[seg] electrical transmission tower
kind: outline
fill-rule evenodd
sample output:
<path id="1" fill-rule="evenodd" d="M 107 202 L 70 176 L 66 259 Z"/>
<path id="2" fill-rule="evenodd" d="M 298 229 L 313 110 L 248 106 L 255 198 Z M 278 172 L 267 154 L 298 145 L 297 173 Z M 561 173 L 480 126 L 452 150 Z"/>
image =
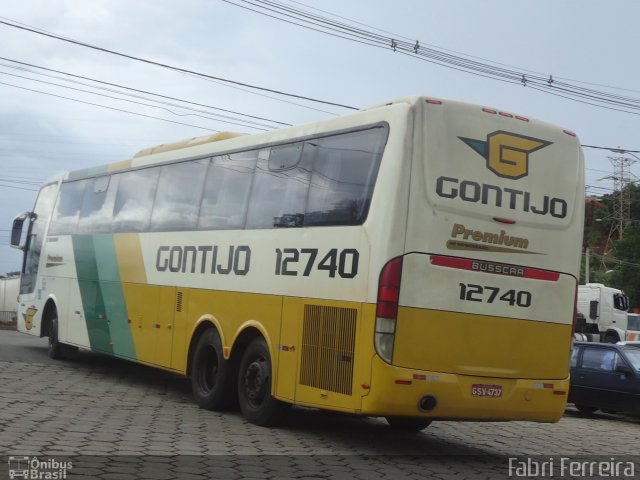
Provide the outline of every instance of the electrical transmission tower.
<path id="1" fill-rule="evenodd" d="M 614 194 L 615 198 L 613 210 L 611 217 L 613 221 L 610 229 L 605 248 L 605 253 L 608 252 L 611 241 L 615 239 L 620 240 L 623 238 L 623 233 L 630 220 L 631 193 L 628 185 L 633 182 L 636 178 L 631 172 L 631 166 L 639 160 L 623 156 L 619 157 L 608 157 L 614 168 L 614 174 L 605 178 L 614 180 Z"/>

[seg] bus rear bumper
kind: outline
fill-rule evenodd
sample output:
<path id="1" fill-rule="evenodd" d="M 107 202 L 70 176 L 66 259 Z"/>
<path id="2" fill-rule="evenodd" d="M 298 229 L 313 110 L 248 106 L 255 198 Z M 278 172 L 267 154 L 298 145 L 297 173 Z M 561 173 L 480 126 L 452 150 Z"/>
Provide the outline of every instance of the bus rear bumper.
<path id="1" fill-rule="evenodd" d="M 414 370 L 385 364 L 379 357 L 375 356 L 372 365 L 372 373 L 369 393 L 362 398 L 362 414 L 374 416 L 409 416 L 439 419 L 482 421 L 498 421 L 521 420 L 540 422 L 557 422 L 564 413 L 569 386 L 569 379 L 519 379 L 483 377 Z"/>

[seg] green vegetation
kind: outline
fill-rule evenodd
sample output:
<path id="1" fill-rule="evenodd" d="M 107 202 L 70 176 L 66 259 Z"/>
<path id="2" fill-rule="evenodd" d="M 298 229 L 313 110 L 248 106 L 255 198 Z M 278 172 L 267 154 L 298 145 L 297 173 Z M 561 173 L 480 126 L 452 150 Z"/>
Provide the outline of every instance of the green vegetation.
<path id="1" fill-rule="evenodd" d="M 630 222 L 626 225 L 621 239 L 615 228 L 611 239 L 607 242 L 615 220 L 613 219 L 614 205 L 618 192 L 598 198 L 590 198 L 586 199 L 583 251 L 588 248 L 591 253 L 589 282 L 602 284 L 622 289 L 629 297 L 631 307 L 640 307 L 640 185 L 629 184 L 625 188 L 625 193 L 629 195 L 631 201 L 630 212 Z M 583 255 L 580 283 L 585 283 L 585 259 Z"/>

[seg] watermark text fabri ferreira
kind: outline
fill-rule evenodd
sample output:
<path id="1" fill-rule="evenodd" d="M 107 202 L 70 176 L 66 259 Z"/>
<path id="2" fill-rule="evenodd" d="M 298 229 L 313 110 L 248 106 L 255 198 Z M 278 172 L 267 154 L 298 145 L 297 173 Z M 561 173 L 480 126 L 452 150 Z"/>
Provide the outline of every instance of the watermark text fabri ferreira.
<path id="1" fill-rule="evenodd" d="M 515 478 L 541 478 L 548 477 L 587 478 L 591 477 L 598 478 L 604 477 L 619 478 L 634 478 L 636 464 L 632 461 L 619 460 L 613 457 L 593 459 L 564 457 L 510 457 L 508 466 L 509 470 L 508 475 Z"/>

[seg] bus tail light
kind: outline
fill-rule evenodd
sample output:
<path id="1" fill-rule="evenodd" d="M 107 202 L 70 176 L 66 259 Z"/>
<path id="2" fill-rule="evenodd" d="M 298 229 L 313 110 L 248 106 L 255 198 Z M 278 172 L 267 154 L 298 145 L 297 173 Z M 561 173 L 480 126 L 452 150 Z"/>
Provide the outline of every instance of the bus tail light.
<path id="1" fill-rule="evenodd" d="M 384 267 L 380 275 L 377 302 L 375 333 L 375 347 L 378 354 L 384 361 L 391 363 L 393 352 L 400 288 L 403 261 L 402 257 L 396 257 L 388 262 Z"/>

